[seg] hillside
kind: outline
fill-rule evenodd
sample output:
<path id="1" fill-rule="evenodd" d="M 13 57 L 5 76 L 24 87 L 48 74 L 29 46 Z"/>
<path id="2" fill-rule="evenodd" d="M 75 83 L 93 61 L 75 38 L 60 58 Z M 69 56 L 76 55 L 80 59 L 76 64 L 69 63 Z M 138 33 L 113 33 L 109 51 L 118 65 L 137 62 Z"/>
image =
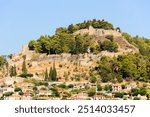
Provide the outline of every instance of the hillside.
<path id="1" fill-rule="evenodd" d="M 21 75 L 22 69 L 22 64 L 23 60 L 22 56 L 26 54 L 26 61 L 28 72 L 34 74 L 34 76 L 40 79 L 44 79 L 44 73 L 46 69 L 50 69 L 53 65 L 55 62 L 55 66 L 57 70 L 57 74 L 59 78 L 59 81 L 65 81 L 65 76 L 68 76 L 67 81 L 70 81 L 71 78 L 75 78 L 77 76 L 84 75 L 84 78 L 81 80 L 85 80 L 86 77 L 89 77 L 89 71 L 96 66 L 96 62 L 102 57 L 104 56 L 113 57 L 124 54 L 133 53 L 139 53 L 138 48 L 137 48 L 129 43 L 122 35 L 123 34 L 115 30 L 112 30 L 96 29 L 91 26 L 90 25 L 88 29 L 81 29 L 77 31 L 70 35 L 78 36 L 78 35 L 82 36 L 80 38 L 84 40 L 84 37 L 87 38 L 86 42 L 83 41 L 83 43 L 87 43 L 88 40 L 87 50 L 83 50 L 85 51 L 77 54 L 75 52 L 74 54 L 67 52 L 69 53 L 51 54 L 43 53 L 38 53 L 31 49 L 30 44 L 28 49 L 28 46 L 23 46 L 22 52 L 13 56 L 11 60 L 9 62 L 10 66 L 16 65 L 17 67 L 17 73 Z M 105 40 L 106 41 L 109 41 L 112 37 L 112 42 L 116 44 L 118 48 L 117 49 L 116 51 L 102 50 L 103 49 L 93 51 L 91 48 L 95 48 L 100 45 L 98 44 L 103 44 Z M 44 37 L 40 38 L 41 43 L 43 43 L 43 47 L 44 49 L 44 44 L 48 37 Z M 68 38 L 68 34 L 63 34 L 67 35 Z M 107 38 L 111 37 L 110 38 L 110 39 Z M 83 72 L 86 71 L 88 72 Z M 72 36 L 71 37 L 72 40 Z"/>
<path id="2" fill-rule="evenodd" d="M 136 37 L 131 37 L 129 34 L 121 32 L 120 28 L 114 28 L 114 26 L 106 21 L 102 20 L 88 20 L 78 24 L 72 24 L 67 27 L 63 27 L 57 28 L 55 34 L 51 36 L 42 36 L 35 40 L 31 40 L 28 45 L 24 45 L 21 52 L 13 55 L 9 55 L 9 58 L 6 59 L 4 56 L 0 57 L 0 82 L 0 86 L 10 88 L 9 94 L 3 92 L 2 99 L 8 95 L 17 95 L 18 89 L 20 93 L 18 98 L 23 99 L 27 99 L 29 98 L 23 96 L 28 94 L 30 98 L 29 99 L 57 99 L 59 96 L 59 99 L 95 99 L 93 96 L 101 95 L 103 99 L 107 99 L 118 98 L 118 92 L 119 96 L 125 93 L 132 95 L 126 98 L 130 99 L 139 98 L 138 95 L 146 96 L 146 89 L 149 90 L 150 86 L 149 82 L 150 78 L 150 42 L 148 39 Z M 115 91 L 116 84 L 120 87 L 119 91 Z M 133 88 L 137 88 L 136 96 L 134 94 Z M 40 91 L 45 92 L 48 90 L 50 92 L 40 94 Z M 77 97 L 80 92 L 82 96 Z M 126 89 L 128 86 L 132 88 L 128 89 Z M 25 90 L 20 88 L 24 86 Z M 141 89 L 144 92 L 140 92 Z M 111 91 L 111 95 L 107 95 L 110 93 Z M 28 93 L 30 92 L 32 96 Z M 17 91 L 14 91 L 15 88 Z M 48 93 L 52 92 L 52 94 Z M 85 97 L 83 98 L 83 94 Z"/>
<path id="3" fill-rule="evenodd" d="M 81 71 L 83 71 L 84 77 L 85 78 L 80 78 L 84 80 L 89 76 L 89 71 L 91 70 L 97 65 L 97 61 L 99 61 L 103 56 L 112 57 L 110 58 L 116 57 L 119 55 L 123 55 L 139 53 L 139 48 L 134 44 L 128 43 L 130 42 L 128 38 L 120 30 L 120 28 L 114 28 L 114 26 L 106 21 L 102 20 L 88 20 L 78 24 L 73 25 L 73 24 L 70 25 L 66 28 L 58 28 L 56 29 L 56 33 L 52 36 L 41 36 L 39 39 L 35 40 L 31 40 L 28 45 L 23 46 L 22 50 L 20 53 L 13 55 L 9 61 L 8 60 L 9 68 L 6 69 L 9 69 L 16 64 L 17 68 L 16 71 L 19 75 L 20 74 L 22 73 L 22 69 L 23 57 L 25 54 L 26 58 L 27 69 L 29 73 L 33 74 L 36 78 L 44 80 L 45 70 L 51 68 L 55 63 L 55 66 L 57 70 L 57 74 L 59 78 L 59 81 L 66 81 L 64 77 L 67 75 L 67 79 L 68 81 L 77 76 L 83 75 Z M 10 73 L 4 73 L 7 75 Z M 86 72 L 85 74 L 84 72 L 85 70 Z"/>
<path id="4" fill-rule="evenodd" d="M 108 36 L 112 35 L 114 39 L 113 41 L 116 42 L 119 47 L 118 48 L 118 54 L 116 51 L 116 55 L 128 53 L 132 52 L 130 53 L 137 53 L 139 52 L 138 48 L 137 48 L 129 43 L 122 35 L 122 33 L 117 30 L 109 30 L 99 29 L 95 29 L 91 26 L 90 25 L 89 29 L 83 29 L 75 32 L 75 34 L 86 35 L 84 34 L 91 35 L 92 35 L 96 37 L 98 39 L 96 40 L 97 42 L 101 41 Z"/>

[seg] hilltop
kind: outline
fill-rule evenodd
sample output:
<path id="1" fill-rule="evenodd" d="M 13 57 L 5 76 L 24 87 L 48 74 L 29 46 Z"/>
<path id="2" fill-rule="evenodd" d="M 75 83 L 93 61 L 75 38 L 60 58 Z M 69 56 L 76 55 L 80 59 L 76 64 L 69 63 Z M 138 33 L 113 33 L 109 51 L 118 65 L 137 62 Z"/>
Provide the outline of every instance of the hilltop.
<path id="1" fill-rule="evenodd" d="M 75 54 L 81 54 L 89 52 L 98 54 L 99 53 L 103 51 L 114 52 L 118 52 L 118 54 L 124 53 L 128 53 L 130 52 L 134 53 L 138 53 L 138 48 L 128 43 L 124 37 L 123 37 L 121 32 L 119 28 L 114 29 L 113 25 L 103 20 L 101 21 L 102 20 L 95 21 L 97 20 L 88 20 L 90 21 L 85 21 L 82 23 L 77 24 L 73 25 L 74 24 L 69 25 L 68 28 L 58 28 L 56 29 L 56 33 L 52 36 L 41 36 L 37 41 L 33 40 L 29 42 L 29 49 L 32 50 L 33 50 L 39 53 L 54 54 L 68 53 Z"/>

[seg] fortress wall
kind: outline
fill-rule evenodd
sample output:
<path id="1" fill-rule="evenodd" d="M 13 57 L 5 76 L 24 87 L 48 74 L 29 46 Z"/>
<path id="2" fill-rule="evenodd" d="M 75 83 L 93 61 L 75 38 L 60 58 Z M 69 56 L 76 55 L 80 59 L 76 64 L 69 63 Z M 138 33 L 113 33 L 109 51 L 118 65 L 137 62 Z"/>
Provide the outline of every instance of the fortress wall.
<path id="1" fill-rule="evenodd" d="M 109 35 L 118 36 L 116 37 L 121 36 L 123 35 L 115 30 L 108 30 L 100 29 L 96 29 L 91 26 L 90 25 L 89 29 L 83 29 L 75 32 L 74 34 L 79 34 L 83 35 L 86 34 L 100 36 L 105 36 Z"/>

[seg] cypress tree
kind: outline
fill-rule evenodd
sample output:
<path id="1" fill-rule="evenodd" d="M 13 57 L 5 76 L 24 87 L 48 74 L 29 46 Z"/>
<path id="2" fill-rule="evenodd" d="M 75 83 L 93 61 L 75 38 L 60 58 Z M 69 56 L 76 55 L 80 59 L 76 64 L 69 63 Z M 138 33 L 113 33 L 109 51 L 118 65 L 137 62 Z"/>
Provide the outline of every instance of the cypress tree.
<path id="1" fill-rule="evenodd" d="M 27 72 L 26 63 L 25 59 L 26 61 L 26 56 L 24 54 L 23 58 L 22 71 L 22 73 L 26 74 Z"/>
<path id="2" fill-rule="evenodd" d="M 45 76 L 45 81 L 49 80 L 48 79 L 48 72 L 46 67 Z"/>
<path id="3" fill-rule="evenodd" d="M 16 66 L 16 65 L 12 66 L 11 65 L 10 72 L 10 76 L 13 77 L 11 76 L 16 76 L 17 75 Z"/>
<path id="4" fill-rule="evenodd" d="M 17 65 L 14 65 L 13 70 L 13 75 L 16 76 L 17 75 L 16 66 Z"/>
<path id="5" fill-rule="evenodd" d="M 10 77 L 14 76 L 14 73 L 13 66 L 11 66 L 10 71 Z"/>
<path id="6" fill-rule="evenodd" d="M 57 81 L 57 74 L 55 66 L 55 62 L 53 65 L 54 66 L 50 68 L 49 77 L 49 79 L 47 80 Z"/>
<path id="7" fill-rule="evenodd" d="M 53 77 L 52 73 L 53 75 L 53 70 L 51 66 L 49 73 L 49 80 L 52 80 L 52 75 Z"/>
<path id="8" fill-rule="evenodd" d="M 54 65 L 53 70 L 52 74 L 53 72 L 52 76 L 52 80 L 55 81 L 57 80 L 57 74 L 55 66 Z"/>
<path id="9" fill-rule="evenodd" d="M 7 61 L 6 64 L 7 76 L 9 73 L 9 63 Z"/>

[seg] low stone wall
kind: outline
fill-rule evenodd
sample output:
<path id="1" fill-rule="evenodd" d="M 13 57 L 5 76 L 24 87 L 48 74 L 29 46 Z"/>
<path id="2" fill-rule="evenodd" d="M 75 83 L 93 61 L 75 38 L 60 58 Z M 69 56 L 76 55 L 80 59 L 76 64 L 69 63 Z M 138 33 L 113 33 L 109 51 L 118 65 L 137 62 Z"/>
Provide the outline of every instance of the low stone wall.
<path id="1" fill-rule="evenodd" d="M 101 56 L 99 55 L 90 54 L 84 53 L 86 54 L 73 55 L 65 53 L 64 53 L 60 55 L 51 55 L 40 57 L 39 57 L 38 61 L 44 61 L 55 62 L 53 61 L 58 62 L 65 62 L 63 63 L 68 62 L 77 62 L 81 64 L 82 65 L 88 65 L 88 66 L 92 64 L 94 62 L 95 62 L 100 59 Z"/>

